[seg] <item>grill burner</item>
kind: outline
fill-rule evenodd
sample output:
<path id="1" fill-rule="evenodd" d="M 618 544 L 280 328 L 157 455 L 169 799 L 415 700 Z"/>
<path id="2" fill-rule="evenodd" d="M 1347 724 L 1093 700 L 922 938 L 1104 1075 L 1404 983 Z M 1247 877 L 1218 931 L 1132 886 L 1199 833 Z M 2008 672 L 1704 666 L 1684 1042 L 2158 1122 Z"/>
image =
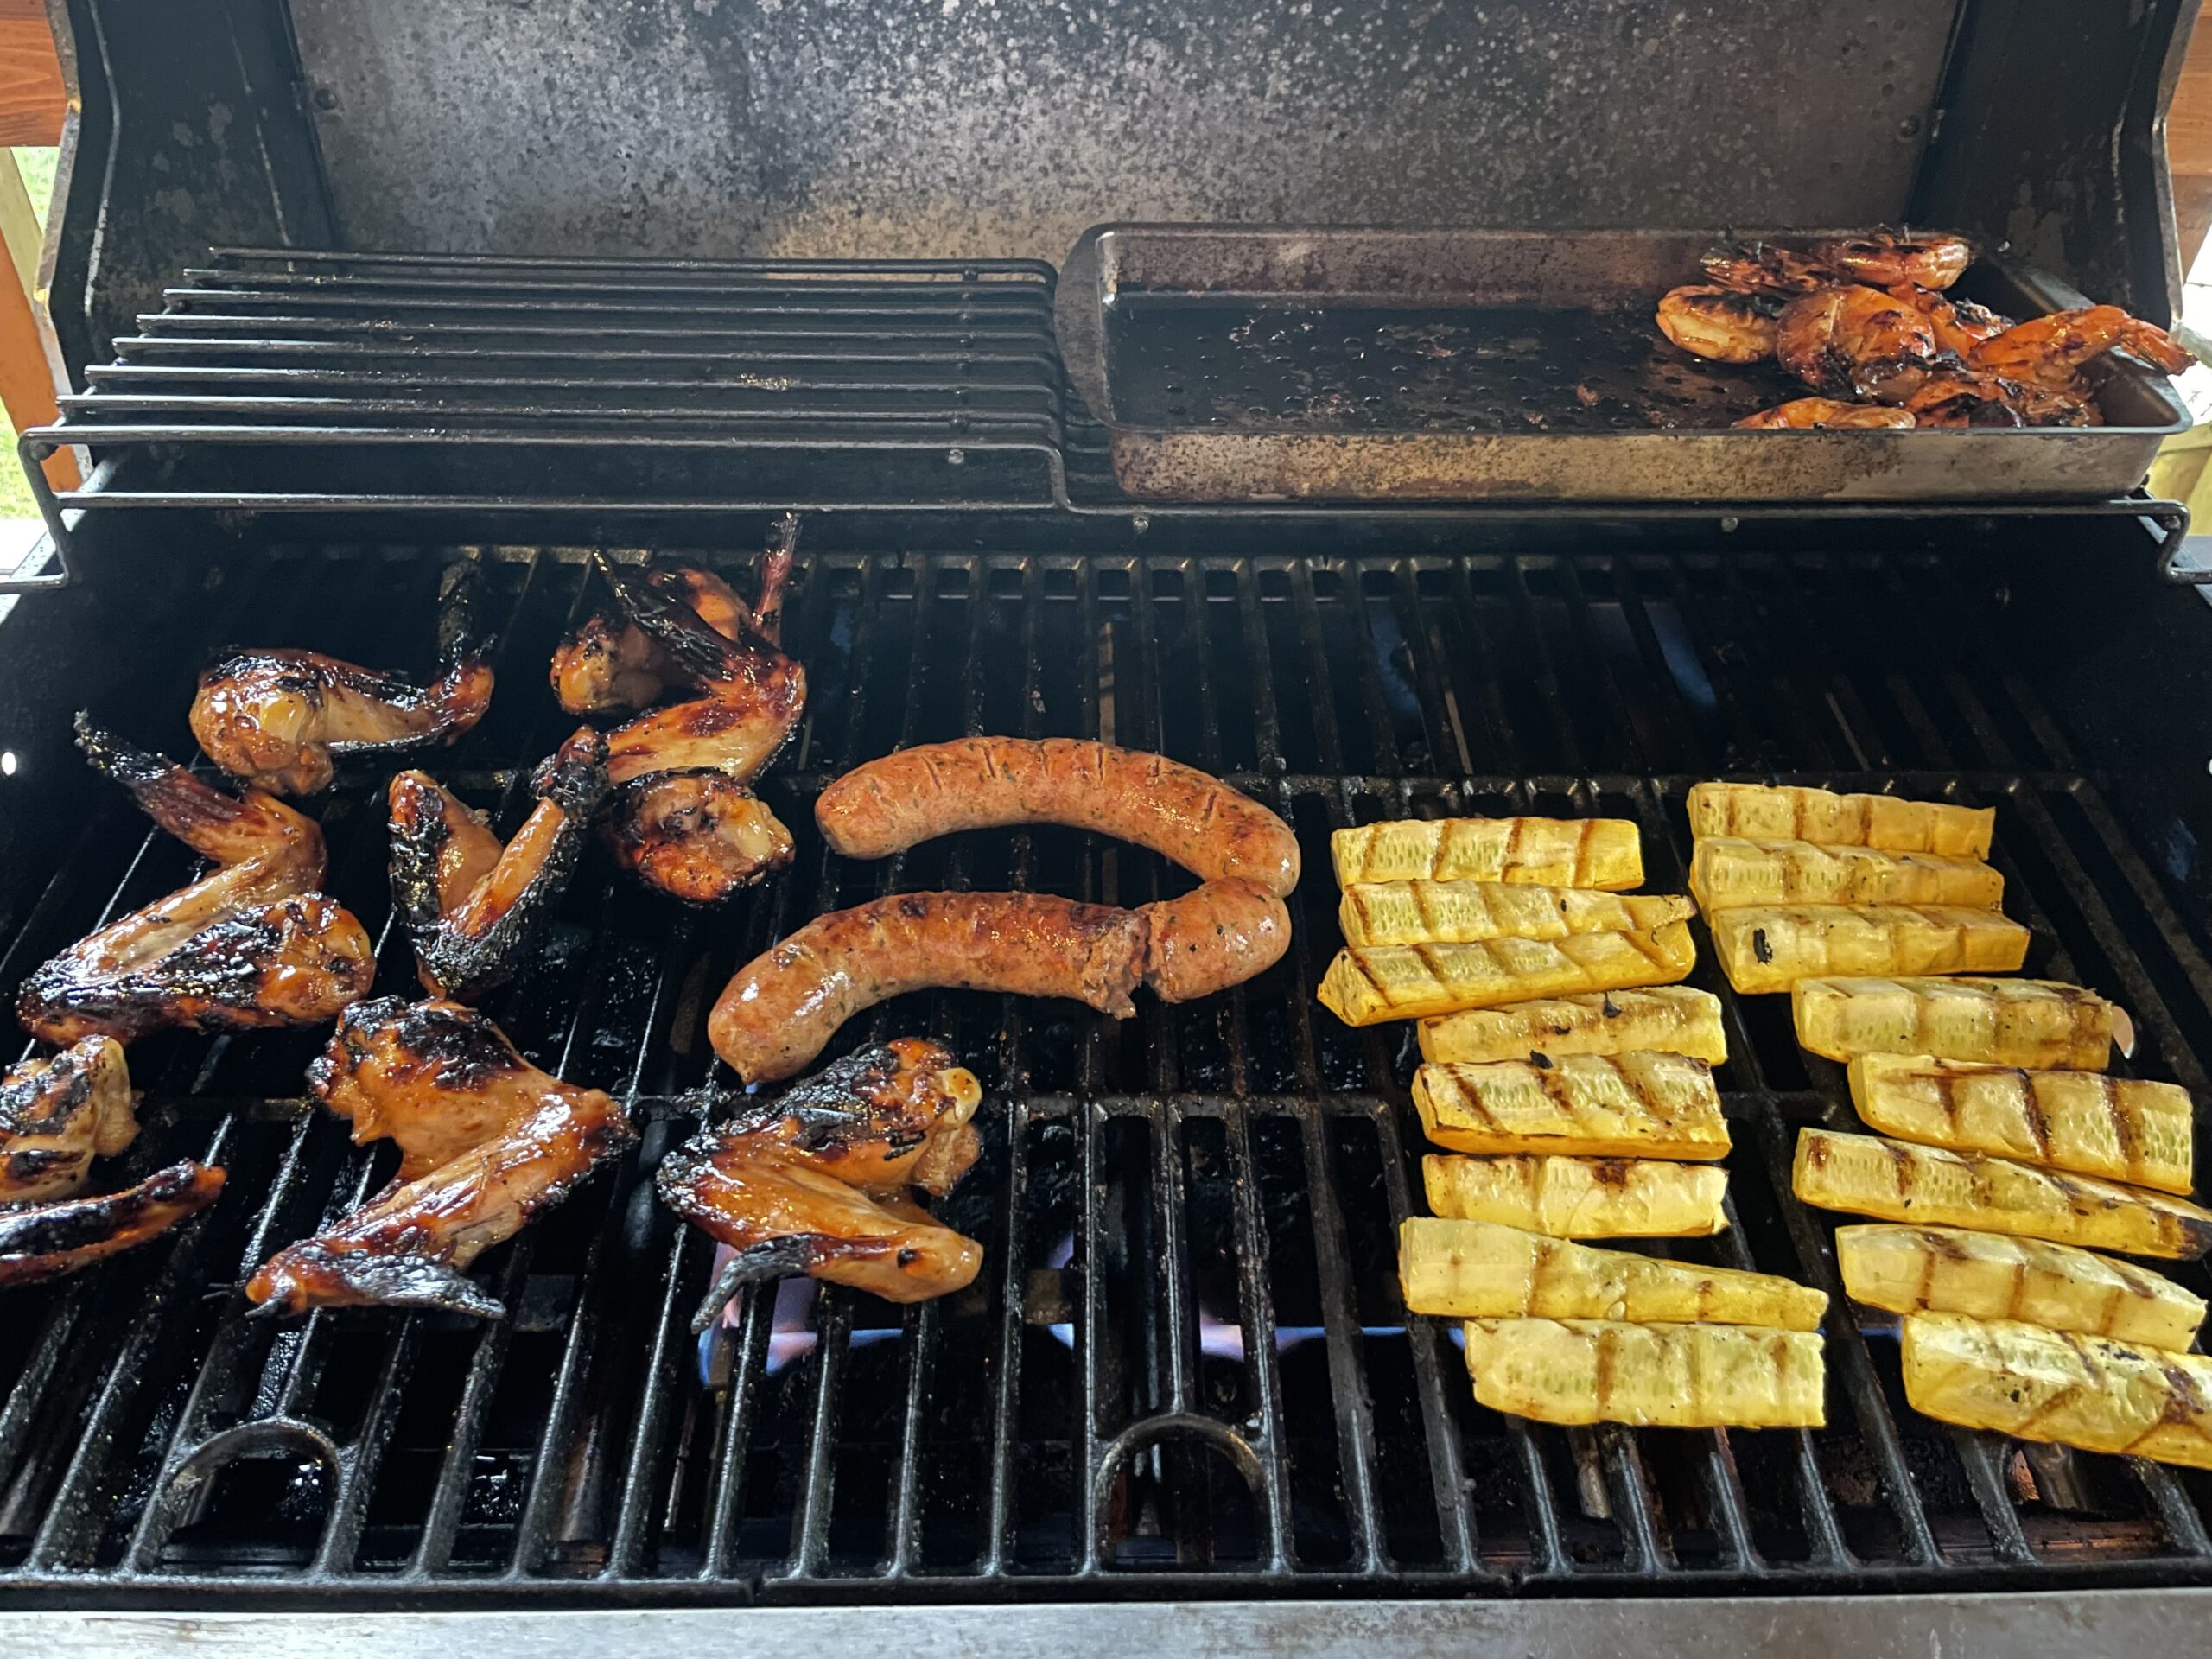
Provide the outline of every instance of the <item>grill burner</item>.
<path id="1" fill-rule="evenodd" d="M 1292 957 L 1216 1004 L 1143 1007 L 1123 1026 L 1064 1006 L 933 992 L 854 1022 L 838 1048 L 903 1030 L 940 1033 L 985 1080 L 984 1157 L 943 1211 L 989 1253 L 976 1287 L 901 1311 L 833 1288 L 751 1292 L 703 1350 L 687 1332 L 712 1246 L 652 1201 L 652 1164 L 692 1130 L 709 1063 L 702 1016 L 729 969 L 810 913 L 894 887 L 1030 886 L 1108 902 L 1144 902 L 1185 880 L 1147 854 L 1052 829 L 965 835 L 870 866 L 824 859 L 808 808 L 828 778 L 893 746 L 980 731 L 1096 735 L 1166 752 L 1230 778 L 1291 817 L 1318 874 L 1331 827 L 1413 811 L 1605 813 L 1640 822 L 1654 890 L 1681 888 L 1687 783 L 1718 769 L 1997 804 L 2009 910 L 2037 929 L 2028 970 L 2095 983 L 2137 1016 L 2142 1073 L 2212 1089 L 2212 971 L 2117 815 L 2019 674 L 2012 621 L 1962 554 L 1413 556 L 1366 559 L 832 554 L 815 542 L 786 623 L 815 687 L 803 747 L 764 787 L 801 842 L 793 869 L 727 912 L 692 913 L 588 865 L 537 964 L 491 1008 L 533 1062 L 639 1098 L 639 1154 L 483 1263 L 508 1324 L 349 1311 L 280 1330 L 245 1323 L 235 1285 L 274 1248 L 362 1200 L 390 1168 L 302 1096 L 313 1035 L 158 1039 L 133 1052 L 148 1122 L 129 1173 L 188 1155 L 226 1164 L 232 1193 L 178 1237 L 0 1307 L 21 1340 L 0 1346 L 0 1583 L 22 1602 L 238 1605 L 241 1596 L 366 1608 L 410 1601 L 963 1599 L 1145 1593 L 1433 1593 L 2212 1583 L 2202 1476 L 1948 1432 L 1904 1408 L 1893 1341 L 1830 1322 L 1831 1426 L 1815 1433 L 1559 1433 L 1475 1407 L 1449 1333 L 1399 1310 L 1394 1230 L 1419 1191 L 1402 1031 L 1345 1031 L 1309 995 L 1334 942 L 1331 884 L 1307 880 Z M 1731 1020 L 1732 1230 L 1675 1247 L 1685 1258 L 1792 1274 L 1840 1295 L 1821 1217 L 1786 1193 L 1795 1126 L 1841 1119 L 1838 1077 L 1796 1050 L 1783 1001 L 1733 998 L 1707 953 L 1693 982 L 1720 994 Z M 438 562 L 286 549 L 237 558 L 195 619 L 207 645 L 243 636 L 382 659 L 397 609 L 425 610 Z M 588 601 L 575 550 L 479 549 L 505 612 L 502 696 L 439 775 L 510 826 L 563 721 L 537 683 L 552 643 Z M 97 919 L 175 884 L 184 855 L 107 800 L 0 958 L 6 984 Z M 333 849 L 330 883 L 380 938 L 380 992 L 412 983 L 406 938 L 384 919 L 384 819 L 374 780 L 351 778 L 318 806 Z"/>

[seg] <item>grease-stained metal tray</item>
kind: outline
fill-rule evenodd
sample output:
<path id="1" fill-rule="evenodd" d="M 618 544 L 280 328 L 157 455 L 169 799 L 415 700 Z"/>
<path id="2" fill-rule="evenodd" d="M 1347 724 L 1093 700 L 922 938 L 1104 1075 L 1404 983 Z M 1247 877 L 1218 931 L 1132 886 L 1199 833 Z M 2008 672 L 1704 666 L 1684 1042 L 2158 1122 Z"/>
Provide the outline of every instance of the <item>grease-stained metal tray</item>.
<path id="1" fill-rule="evenodd" d="M 1073 383 L 1108 432 L 1116 480 L 1131 496 L 1160 500 L 1548 499 L 1581 500 L 2061 500 L 2110 498 L 2139 486 L 2163 438 L 2188 428 L 2189 416 L 2160 376 L 2129 365 L 2102 370 L 2099 396 L 2109 424 L 2080 429 L 1737 432 L 1733 420 L 1806 391 L 1776 365 L 1726 365 L 1694 359 L 1659 336 L 1651 313 L 1661 293 L 1697 277 L 1699 255 L 1732 232 L 1636 230 L 1562 232 L 1107 225 L 1084 233 L 1063 266 L 1055 308 L 1061 350 Z M 2087 302 L 2050 276 L 1985 253 L 1959 291 L 2024 318 Z M 1822 232 L 1732 233 L 1794 242 Z"/>

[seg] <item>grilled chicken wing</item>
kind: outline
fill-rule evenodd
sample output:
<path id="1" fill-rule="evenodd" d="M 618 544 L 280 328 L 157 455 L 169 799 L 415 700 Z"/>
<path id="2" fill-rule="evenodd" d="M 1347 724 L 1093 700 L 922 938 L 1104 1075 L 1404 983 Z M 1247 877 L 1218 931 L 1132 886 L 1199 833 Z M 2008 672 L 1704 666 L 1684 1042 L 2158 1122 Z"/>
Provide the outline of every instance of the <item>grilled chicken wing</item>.
<path id="1" fill-rule="evenodd" d="M 771 1101 L 748 1103 L 732 1122 L 704 1130 L 664 1160 L 655 1182 L 663 1201 L 734 1251 L 695 1317 L 694 1330 L 703 1332 L 742 1285 L 801 1273 L 904 1303 L 926 1300 L 967 1286 L 982 1264 L 981 1246 L 938 1223 L 906 1194 L 909 1186 L 941 1197 L 976 1160 L 979 1140 L 969 1121 L 981 1100 L 981 1085 L 942 1045 L 925 1039 L 901 1039 L 850 1055 Z"/>
<path id="2" fill-rule="evenodd" d="M 707 904 L 724 898 L 790 861 L 790 833 L 747 787 L 789 740 L 804 709 L 804 668 L 776 649 L 784 588 L 796 543 L 796 521 L 786 516 L 772 531 L 759 604 L 740 637 L 725 638 L 698 614 L 650 584 L 638 582 L 601 560 L 601 572 L 639 627 L 657 641 L 669 664 L 701 692 L 690 701 L 648 713 L 617 729 L 608 740 L 608 772 L 616 790 L 602 820 L 603 839 L 616 860 L 652 885 L 687 900 Z"/>
<path id="3" fill-rule="evenodd" d="M 0 1287 L 32 1282 L 62 1275 L 156 1237 L 212 1203 L 223 1189 L 225 1171 L 183 1161 L 163 1169 L 120 1192 L 0 1211 Z"/>
<path id="4" fill-rule="evenodd" d="M 474 726 L 488 708 L 494 684 L 486 643 L 468 630 L 469 602 L 478 574 L 474 565 L 457 565 L 448 573 L 442 592 L 441 657 L 447 671 L 428 687 L 315 652 L 294 650 L 262 650 L 237 654 L 204 672 L 188 717 L 194 734 L 211 760 L 226 771 L 264 790 L 293 794 L 315 793 L 333 781 L 334 756 L 359 752 L 397 750 L 454 741 Z"/>
<path id="5" fill-rule="evenodd" d="M 0 1205 L 73 1198 L 84 1190 L 94 1157 L 118 1154 L 135 1140 L 138 1128 L 123 1047 L 108 1037 L 92 1035 L 51 1058 L 25 1061 L 0 1081 Z"/>
<path id="6" fill-rule="evenodd" d="M 691 903 L 714 903 L 790 863 L 795 849 L 791 833 L 764 802 L 742 785 L 718 772 L 694 771 L 655 775 L 636 780 L 614 794 L 603 822 L 603 841 L 617 861 L 657 888 Z"/>
<path id="7" fill-rule="evenodd" d="M 35 970 L 20 991 L 17 1017 L 34 1035 L 60 1044 L 99 1033 L 126 1042 L 160 1028 L 239 1029 L 316 1023 L 330 1017 L 368 989 L 375 971 L 373 949 L 359 920 L 315 887 L 323 874 L 326 851 L 315 823 L 253 789 L 234 800 L 162 757 L 138 751 L 79 717 L 79 743 L 96 768 L 126 787 L 155 822 L 223 867 L 178 892 L 99 930 Z"/>
<path id="8" fill-rule="evenodd" d="M 457 1003 L 435 1001 L 409 1006 L 390 997 L 350 1009 L 326 1052 L 309 1069 L 310 1088 L 334 1111 L 352 1120 L 357 1142 L 390 1135 L 404 1150 L 399 1182 L 371 1205 L 277 1253 L 249 1281 L 246 1295 L 270 1316 L 296 1315 L 319 1306 L 431 1306 L 493 1319 L 505 1316 L 502 1306 L 464 1275 L 474 1259 L 565 1198 L 599 1164 L 621 1154 L 636 1139 L 621 1103 L 603 1092 L 568 1084 L 530 1065 L 488 1019 Z"/>
<path id="9" fill-rule="evenodd" d="M 512 976 L 532 934 L 543 925 L 573 874 L 588 821 L 608 789 L 604 739 L 588 728 L 578 730 L 539 770 L 532 785 L 540 803 L 503 848 L 481 813 L 474 812 L 425 774 L 416 770 L 396 775 L 390 786 L 391 874 L 395 906 L 415 943 L 421 981 L 431 993 L 474 1001 Z"/>
<path id="10" fill-rule="evenodd" d="M 1838 397 L 1872 397 L 1886 403 L 1902 403 L 1921 386 L 1936 353 L 1932 329 L 1920 312 L 1875 289 L 1856 284 L 1840 284 L 1804 294 L 1784 307 L 1777 322 L 1777 353 L 1783 365 L 1823 395 Z"/>
<path id="11" fill-rule="evenodd" d="M 563 709 L 578 715 L 649 707 L 671 690 L 691 683 L 654 637 L 637 623 L 600 612 L 588 619 L 557 647 L 551 664 L 551 681 Z M 754 627 L 753 613 L 726 582 L 709 570 L 689 567 L 650 572 L 644 579 L 652 588 L 696 613 L 715 632 L 733 642 Z"/>

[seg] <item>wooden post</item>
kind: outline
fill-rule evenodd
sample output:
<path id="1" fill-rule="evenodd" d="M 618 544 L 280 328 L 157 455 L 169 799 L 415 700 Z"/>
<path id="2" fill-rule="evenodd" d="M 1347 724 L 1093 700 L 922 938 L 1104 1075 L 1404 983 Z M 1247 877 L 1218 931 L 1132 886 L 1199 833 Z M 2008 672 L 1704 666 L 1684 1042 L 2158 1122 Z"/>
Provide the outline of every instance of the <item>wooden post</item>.
<path id="1" fill-rule="evenodd" d="M 37 280 L 42 239 L 36 214 L 11 153 L 0 168 L 0 238 L 9 257 L 0 270 L 0 403 L 17 432 L 57 419 L 56 387 L 66 382 L 50 332 L 41 317 Z M 0 147 L 48 147 L 59 144 L 67 109 L 67 96 L 42 0 L 0 0 Z M 48 480 L 57 489 L 76 488 L 80 475 L 73 454 L 63 450 L 44 463 Z"/>

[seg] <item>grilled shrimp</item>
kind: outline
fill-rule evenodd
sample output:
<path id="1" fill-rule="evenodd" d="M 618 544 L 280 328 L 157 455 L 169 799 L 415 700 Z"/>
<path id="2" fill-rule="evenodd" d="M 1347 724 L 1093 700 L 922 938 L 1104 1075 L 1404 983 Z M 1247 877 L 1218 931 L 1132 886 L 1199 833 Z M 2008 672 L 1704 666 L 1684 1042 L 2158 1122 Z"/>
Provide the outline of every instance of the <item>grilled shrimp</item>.
<path id="1" fill-rule="evenodd" d="M 1792 400 L 1733 423 L 1737 428 L 1752 429 L 1822 429 L 1881 428 L 1904 429 L 1916 425 L 1915 416 L 1903 410 L 1816 397 Z"/>
<path id="2" fill-rule="evenodd" d="M 1931 428 L 2020 427 L 2028 423 L 2021 410 L 2018 384 L 1981 372 L 1962 369 L 1940 371 L 1929 376 L 1905 404 L 1920 425 Z"/>
<path id="3" fill-rule="evenodd" d="M 1914 236 L 1879 231 L 1866 238 L 1824 241 L 1814 245 L 1812 257 L 1852 280 L 1883 287 L 1908 283 L 1936 291 L 1949 288 L 1968 266 L 1974 255 L 1971 246 L 1961 238 L 1948 235 Z"/>
<path id="4" fill-rule="evenodd" d="M 1764 244 L 1738 244 L 1714 249 L 1701 257 L 1700 265 L 1710 282 L 1738 293 L 1786 296 L 1809 292 L 1839 281 L 1839 274 L 1807 253 Z"/>
<path id="5" fill-rule="evenodd" d="M 2163 330 L 2112 305 L 2097 305 L 2056 313 L 2018 324 L 1978 346 L 1968 359 L 1972 366 L 2016 380 L 2079 397 L 2086 395 L 2082 371 L 2088 362 L 2112 351 L 2123 350 L 2166 373 L 2178 373 L 2196 360 Z"/>
<path id="6" fill-rule="evenodd" d="M 1703 359 L 1738 364 L 1758 362 L 1773 355 L 1776 348 L 1776 325 L 1771 307 L 1749 295 L 1712 285 L 1685 285 L 1673 289 L 1660 300 L 1656 313 L 1657 326 L 1672 343 Z"/>
<path id="7" fill-rule="evenodd" d="M 1782 364 L 1825 397 L 1872 397 L 1886 403 L 1902 403 L 1919 388 L 1936 352 L 1932 330 L 1921 313 L 1874 289 L 1845 283 L 1804 295 L 1785 305 L 1777 324 L 1777 353 Z"/>
<path id="8" fill-rule="evenodd" d="M 1928 321 L 1938 348 L 1967 358 L 1978 346 L 2015 326 L 2013 321 L 1974 302 L 1907 281 L 1886 285 L 1891 296 L 1915 308 Z"/>

